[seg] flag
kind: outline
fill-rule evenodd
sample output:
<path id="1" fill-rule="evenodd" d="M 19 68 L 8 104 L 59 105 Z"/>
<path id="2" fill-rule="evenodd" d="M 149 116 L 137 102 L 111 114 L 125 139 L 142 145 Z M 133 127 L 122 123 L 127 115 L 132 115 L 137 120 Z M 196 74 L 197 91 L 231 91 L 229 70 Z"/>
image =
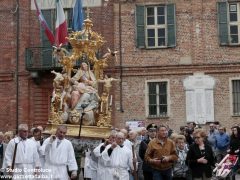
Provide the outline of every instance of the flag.
<path id="1" fill-rule="evenodd" d="M 84 19 L 84 15 L 82 5 L 82 0 L 76 0 L 75 6 L 74 6 L 73 10 L 72 25 L 72 30 L 74 31 L 78 31 L 82 30 L 83 21 Z"/>
<path id="2" fill-rule="evenodd" d="M 41 25 L 44 30 L 47 37 L 51 44 L 52 45 L 54 44 L 55 40 L 54 36 L 51 30 L 48 26 L 47 23 L 44 18 L 41 12 L 41 10 L 39 10 L 39 8 L 36 2 L 36 0 L 34 0 L 35 6 L 37 11 L 37 15 L 41 24 Z"/>
<path id="3" fill-rule="evenodd" d="M 56 32 L 55 37 L 55 42 L 58 47 L 60 44 L 64 44 L 63 45 L 67 43 L 67 38 L 66 40 L 67 34 L 67 24 L 65 16 L 62 5 L 60 0 L 57 0 L 56 6 L 57 16 L 56 23 L 55 34 Z"/>

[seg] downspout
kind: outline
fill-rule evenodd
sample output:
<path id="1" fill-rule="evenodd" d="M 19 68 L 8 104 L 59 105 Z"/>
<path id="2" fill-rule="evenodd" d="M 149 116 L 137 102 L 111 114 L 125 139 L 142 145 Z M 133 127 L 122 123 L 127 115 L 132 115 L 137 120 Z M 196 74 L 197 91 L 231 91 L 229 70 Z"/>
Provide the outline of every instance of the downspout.
<path id="1" fill-rule="evenodd" d="M 120 57 L 120 80 L 121 78 L 120 85 L 120 111 L 123 113 L 124 112 L 123 107 L 123 101 L 122 103 L 123 95 L 122 80 L 123 69 L 122 68 L 122 25 L 121 10 L 121 3 L 119 0 L 119 48 L 120 52 L 119 57 L 120 55 L 119 59 Z"/>
<path id="2" fill-rule="evenodd" d="M 16 13 L 17 17 L 16 21 L 17 25 L 16 34 L 17 38 L 16 39 L 16 70 L 15 74 L 16 82 L 16 133 L 18 133 L 19 117 L 19 108 L 18 110 L 19 102 L 19 45 L 20 41 L 19 36 L 20 29 L 19 28 L 20 23 L 19 19 L 20 17 L 19 4 L 19 0 L 17 0 L 17 4 L 16 7 L 17 5 Z"/>

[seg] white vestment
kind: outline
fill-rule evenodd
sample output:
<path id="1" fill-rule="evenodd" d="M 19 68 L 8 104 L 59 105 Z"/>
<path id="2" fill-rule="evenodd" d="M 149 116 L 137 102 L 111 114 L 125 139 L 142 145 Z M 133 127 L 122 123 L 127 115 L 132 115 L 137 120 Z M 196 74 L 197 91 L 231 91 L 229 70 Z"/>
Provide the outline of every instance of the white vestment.
<path id="1" fill-rule="evenodd" d="M 12 162 L 14 154 L 15 145 L 17 142 L 17 148 L 15 160 L 14 171 L 14 175 L 13 179 L 33 180 L 34 173 L 35 167 L 41 167 L 40 162 L 36 144 L 33 140 L 29 139 L 23 140 L 22 141 L 20 137 L 16 137 L 9 142 L 6 149 L 4 161 L 4 168 L 12 166 Z"/>
<path id="2" fill-rule="evenodd" d="M 69 171 L 77 171 L 77 169 L 78 169 L 74 151 L 72 144 L 69 140 L 66 139 L 60 140 L 57 138 L 51 143 L 49 138 L 47 138 L 40 149 L 41 154 L 46 156 L 45 157 L 45 164 L 44 169 L 49 171 L 44 173 L 44 174 L 50 178 L 47 179 L 62 180 L 66 180 L 70 177 L 68 175 L 67 166 Z"/>
<path id="3" fill-rule="evenodd" d="M 102 157 L 104 161 L 110 162 L 111 166 L 111 174 L 109 174 L 108 180 L 128 180 L 129 178 L 129 174 L 128 170 L 131 169 L 133 169 L 133 157 L 131 152 L 129 148 L 125 146 L 122 147 L 118 146 L 115 148 L 113 150 L 110 156 L 109 157 L 108 150 L 111 146 L 112 145 L 108 145 L 102 153 Z"/>
<path id="4" fill-rule="evenodd" d="M 41 145 L 40 146 L 40 141 L 36 141 L 34 137 L 31 137 L 33 138 L 29 138 L 31 139 L 36 143 L 38 152 L 41 165 L 42 169 L 44 166 L 45 156 L 40 153 L 40 149 Z"/>
<path id="5" fill-rule="evenodd" d="M 132 151 L 132 145 L 133 145 L 131 141 L 127 139 L 125 139 L 125 141 L 123 143 L 124 146 L 128 148 Z"/>
<path id="6" fill-rule="evenodd" d="M 102 152 L 100 152 L 100 150 L 104 143 L 101 143 L 100 145 L 96 147 L 93 151 L 94 155 L 98 158 L 97 175 L 97 180 L 104 180 L 108 179 L 110 173 L 111 175 L 112 171 L 110 161 L 107 161 L 109 162 L 103 160 L 102 156 Z"/>
<path id="7" fill-rule="evenodd" d="M 89 149 L 86 151 L 85 152 L 85 157 L 84 161 L 85 159 L 84 168 L 84 178 L 92 178 L 92 172 L 90 166 L 90 157 L 91 159 L 90 155 L 91 153 Z"/>

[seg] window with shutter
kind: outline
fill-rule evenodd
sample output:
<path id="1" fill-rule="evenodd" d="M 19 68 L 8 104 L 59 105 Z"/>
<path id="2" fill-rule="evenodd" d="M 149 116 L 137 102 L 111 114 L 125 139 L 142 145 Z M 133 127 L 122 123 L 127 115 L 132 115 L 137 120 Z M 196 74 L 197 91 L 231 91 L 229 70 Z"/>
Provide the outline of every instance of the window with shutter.
<path id="1" fill-rule="evenodd" d="M 136 37 L 136 43 L 137 47 L 142 48 L 146 47 L 147 48 L 163 48 L 172 47 L 176 46 L 176 39 L 175 6 L 174 4 L 170 4 L 166 5 L 142 6 L 137 6 L 136 9 L 136 32 L 137 30 Z"/>
<path id="2" fill-rule="evenodd" d="M 163 117 L 167 117 L 168 113 L 168 88 L 167 86 L 168 82 L 166 81 L 162 81 L 160 82 L 149 82 L 147 83 L 148 93 L 148 117 L 151 118 Z"/>
<path id="3" fill-rule="evenodd" d="M 219 37 L 220 45 L 239 45 L 240 43 L 240 3 L 235 2 L 231 3 L 225 2 L 219 2 L 218 5 L 218 19 Z"/>

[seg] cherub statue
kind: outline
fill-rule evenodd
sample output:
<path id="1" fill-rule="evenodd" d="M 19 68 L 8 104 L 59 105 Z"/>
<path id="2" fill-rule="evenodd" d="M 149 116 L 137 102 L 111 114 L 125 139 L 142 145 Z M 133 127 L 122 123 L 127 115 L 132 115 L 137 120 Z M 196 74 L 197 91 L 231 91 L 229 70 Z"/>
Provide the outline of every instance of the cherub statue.
<path id="1" fill-rule="evenodd" d="M 98 80 L 98 82 L 103 83 L 104 83 L 104 87 L 103 92 L 105 92 L 109 95 L 111 87 L 112 87 L 112 82 L 115 81 L 120 81 L 120 79 L 116 79 L 111 77 L 109 78 L 106 74 L 103 80 Z"/>
<path id="2" fill-rule="evenodd" d="M 119 51 L 114 51 L 112 52 L 108 47 L 108 52 L 103 55 L 104 60 L 105 59 L 109 59 L 111 57 L 115 56 L 118 52 Z"/>
<path id="3" fill-rule="evenodd" d="M 94 59 L 94 64 L 93 68 L 96 79 L 103 79 L 103 69 L 107 67 L 108 67 L 107 61 L 112 57 L 116 55 L 118 51 L 116 51 L 112 52 L 108 47 L 108 52 L 104 54 L 102 59 L 96 60 L 98 59 Z"/>
<path id="4" fill-rule="evenodd" d="M 53 46 L 54 50 L 53 51 L 53 57 L 54 57 L 58 59 L 63 59 L 64 56 L 69 55 L 69 52 L 64 48 L 62 48 L 62 44 L 60 44 L 59 47 Z"/>
<path id="5" fill-rule="evenodd" d="M 58 88 L 62 88 L 63 84 L 62 83 L 64 82 L 64 78 L 63 74 L 59 73 L 60 72 L 56 72 L 53 70 L 52 69 L 51 73 L 55 74 L 55 77 L 53 81 L 53 85 L 54 89 Z"/>

